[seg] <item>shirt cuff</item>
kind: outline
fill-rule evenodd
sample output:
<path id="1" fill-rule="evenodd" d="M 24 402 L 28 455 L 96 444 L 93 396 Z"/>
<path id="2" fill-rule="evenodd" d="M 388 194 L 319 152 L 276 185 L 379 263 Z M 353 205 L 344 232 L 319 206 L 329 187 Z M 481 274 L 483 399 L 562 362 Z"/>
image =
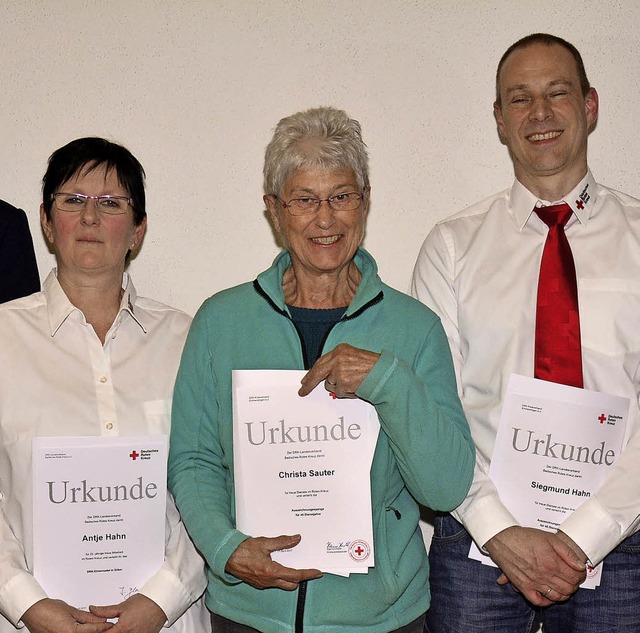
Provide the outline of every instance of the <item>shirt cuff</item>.
<path id="1" fill-rule="evenodd" d="M 167 618 L 166 627 L 171 626 L 186 610 L 198 597 L 192 597 L 177 577 L 166 569 L 162 569 L 144 584 L 139 593 L 150 599 L 158 605 L 164 612 Z"/>
<path id="2" fill-rule="evenodd" d="M 505 506 L 497 500 L 486 498 L 473 504 L 473 507 L 469 509 L 463 514 L 457 511 L 453 512 L 454 517 L 462 523 L 470 534 L 478 547 L 485 553 L 484 545 L 494 536 L 505 529 L 519 524 Z"/>
<path id="3" fill-rule="evenodd" d="M 16 576 L 6 584 L 0 593 L 0 604 L 3 605 L 3 612 L 6 618 L 16 627 L 21 627 L 25 625 L 20 622 L 22 617 L 27 610 L 36 603 L 49 597 L 32 575 L 26 571 Z"/>
<path id="4" fill-rule="evenodd" d="M 609 513 L 596 497 L 592 497 L 585 502 L 577 509 L 560 525 L 559 529 L 572 539 L 583 551 L 587 556 L 590 564 L 594 567 L 600 563 L 608 553 L 618 545 L 622 537 L 621 526 L 611 517 Z"/>

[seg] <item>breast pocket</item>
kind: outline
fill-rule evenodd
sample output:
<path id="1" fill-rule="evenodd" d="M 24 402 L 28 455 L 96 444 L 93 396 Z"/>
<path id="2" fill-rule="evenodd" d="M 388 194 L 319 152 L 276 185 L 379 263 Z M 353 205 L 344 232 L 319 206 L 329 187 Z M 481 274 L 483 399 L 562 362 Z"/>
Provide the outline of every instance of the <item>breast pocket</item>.
<path id="1" fill-rule="evenodd" d="M 152 435 L 168 435 L 170 431 L 171 409 L 172 399 L 162 400 L 147 401 L 143 403 L 143 408 L 149 434 Z"/>
<path id="2" fill-rule="evenodd" d="M 630 279 L 611 278 L 607 279 L 579 279 L 578 286 L 580 301 L 580 316 L 582 345 L 586 349 L 609 356 L 623 355 L 640 351 L 640 281 Z"/>

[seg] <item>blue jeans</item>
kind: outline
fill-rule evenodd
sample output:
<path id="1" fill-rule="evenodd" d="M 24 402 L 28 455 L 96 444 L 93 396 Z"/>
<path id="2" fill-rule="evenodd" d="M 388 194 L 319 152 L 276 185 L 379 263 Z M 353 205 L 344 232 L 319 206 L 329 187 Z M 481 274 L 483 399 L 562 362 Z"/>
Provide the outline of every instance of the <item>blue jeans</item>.
<path id="1" fill-rule="evenodd" d="M 508 585 L 500 586 L 495 583 L 501 571 L 467 558 L 472 539 L 462 525 L 449 515 L 440 515 L 435 518 L 434 534 L 429 553 L 430 564 L 431 606 L 427 614 L 425 630 L 429 633 L 533 633 L 542 622 L 545 633 L 640 633 L 640 532 L 630 537 L 606 557 L 600 586 L 596 590 L 580 589 L 565 603 L 559 603 L 543 609 L 533 606 Z"/>

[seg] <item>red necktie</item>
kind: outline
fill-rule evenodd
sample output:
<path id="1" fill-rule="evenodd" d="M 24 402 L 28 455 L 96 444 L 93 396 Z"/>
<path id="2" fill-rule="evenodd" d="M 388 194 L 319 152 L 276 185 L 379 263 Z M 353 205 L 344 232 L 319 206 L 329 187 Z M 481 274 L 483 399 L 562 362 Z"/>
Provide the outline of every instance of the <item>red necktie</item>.
<path id="1" fill-rule="evenodd" d="M 538 287 L 535 338 L 535 367 L 534 376 L 540 379 L 583 388 L 583 382 L 577 285 L 574 261 L 564 228 L 572 213 L 570 206 L 566 203 L 533 209 L 549 229 L 542 256 Z"/>

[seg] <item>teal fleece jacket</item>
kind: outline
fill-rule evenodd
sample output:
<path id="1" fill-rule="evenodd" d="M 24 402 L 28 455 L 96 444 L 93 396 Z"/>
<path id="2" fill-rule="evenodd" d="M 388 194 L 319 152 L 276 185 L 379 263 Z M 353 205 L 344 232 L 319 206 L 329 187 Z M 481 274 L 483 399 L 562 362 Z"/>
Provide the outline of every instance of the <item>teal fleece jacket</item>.
<path id="1" fill-rule="evenodd" d="M 355 394 L 375 406 L 382 426 L 371 469 L 375 565 L 368 573 L 342 577 L 330 574 L 307 583 L 303 622 L 305 633 L 389 632 L 416 619 L 429 608 L 428 562 L 418 522 L 419 502 L 435 510 L 450 511 L 463 501 L 473 478 L 475 450 L 457 393 L 449 347 L 438 317 L 424 305 L 382 283 L 372 256 L 360 248 L 354 260 L 363 276 L 357 291 L 343 318 L 331 330 L 324 345 L 323 354 L 342 342 L 382 354 Z M 232 430 L 231 369 L 305 369 L 303 346 L 285 305 L 282 278 L 291 261 L 286 250 L 254 281 L 221 292 L 206 300 L 195 317 L 186 342 L 174 392 L 168 483 L 191 537 L 208 564 L 207 606 L 211 611 L 267 633 L 293 633 L 299 592 L 273 588 L 260 591 L 224 572 L 229 556 L 247 536 L 235 529 Z"/>

